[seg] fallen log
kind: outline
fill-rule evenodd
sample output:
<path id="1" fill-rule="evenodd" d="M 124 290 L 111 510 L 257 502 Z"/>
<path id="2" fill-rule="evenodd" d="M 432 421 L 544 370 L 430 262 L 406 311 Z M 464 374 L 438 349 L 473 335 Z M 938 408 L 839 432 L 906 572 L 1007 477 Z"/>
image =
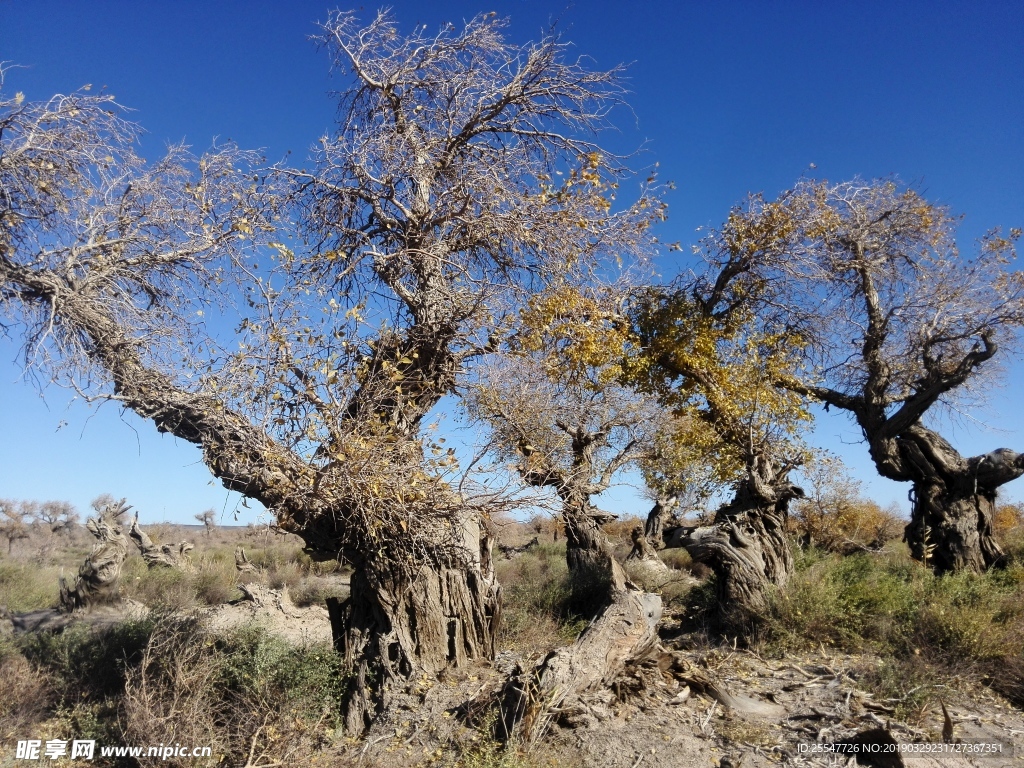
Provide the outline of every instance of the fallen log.
<path id="1" fill-rule="evenodd" d="M 531 550 L 539 546 L 539 539 L 536 535 L 532 540 L 523 545 L 518 546 L 514 546 L 498 543 L 497 547 L 505 557 L 507 559 L 511 559 L 515 556 Z"/>
<path id="2" fill-rule="evenodd" d="M 498 694 L 497 705 L 499 714 L 495 727 L 497 737 L 504 742 L 515 741 L 532 745 L 540 738 L 558 710 L 570 708 L 574 700 L 585 694 L 610 687 L 631 660 L 645 655 L 658 641 L 656 630 L 662 611 L 661 598 L 657 595 L 632 589 L 616 590 L 610 603 L 572 645 L 553 650 L 532 668 L 514 670 Z"/>
<path id="3" fill-rule="evenodd" d="M 189 566 L 189 553 L 195 548 L 190 542 L 182 541 L 176 549 L 169 544 L 157 545 L 152 540 L 141 528 L 138 523 L 138 514 L 136 513 L 129 529 L 129 536 L 135 543 L 148 567 L 183 568 Z"/>

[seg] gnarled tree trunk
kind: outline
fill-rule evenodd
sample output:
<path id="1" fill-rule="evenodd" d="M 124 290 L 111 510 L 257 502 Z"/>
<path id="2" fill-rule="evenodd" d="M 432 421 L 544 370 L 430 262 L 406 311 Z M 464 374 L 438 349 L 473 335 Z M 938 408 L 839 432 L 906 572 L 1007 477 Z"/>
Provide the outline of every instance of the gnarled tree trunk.
<path id="1" fill-rule="evenodd" d="M 85 527 L 99 540 L 80 568 L 77 578 L 70 584 L 61 575 L 59 584 L 60 592 L 59 607 L 62 612 L 69 613 L 75 610 L 112 602 L 117 599 L 117 587 L 123 564 L 129 549 L 129 543 L 116 519 L 118 513 L 127 510 L 122 500 L 115 508 L 104 511 L 98 518 L 89 518 Z"/>
<path id="2" fill-rule="evenodd" d="M 994 537 L 993 526 L 997 488 L 1024 474 L 1024 455 L 1005 449 L 965 459 L 944 439 L 936 433 L 915 424 L 894 440 L 877 442 L 871 446 L 877 463 L 880 458 L 902 471 L 900 479 L 911 479 L 913 483 L 913 503 L 911 520 L 904 532 L 913 557 L 923 562 L 939 574 L 964 570 L 982 572 L 1003 560 L 1003 553 Z"/>
<path id="3" fill-rule="evenodd" d="M 563 509 L 566 537 L 566 558 L 571 577 L 571 589 L 570 608 L 576 613 L 587 618 L 597 615 L 613 600 L 616 593 L 625 589 L 625 574 L 611 552 L 611 545 L 601 528 L 602 524 L 613 517 L 584 501 L 579 503 L 564 503 Z"/>
<path id="4" fill-rule="evenodd" d="M 129 529 L 129 536 L 136 545 L 143 559 L 149 568 L 159 567 L 176 568 L 185 567 L 188 563 L 188 553 L 195 548 L 191 543 L 183 541 L 175 548 L 168 544 L 158 545 L 144 532 L 138 524 L 138 514 L 133 520 Z"/>
<path id="5" fill-rule="evenodd" d="M 471 519 L 464 524 L 464 560 L 445 563 L 425 563 L 409 573 L 389 562 L 378 564 L 370 560 L 358 564 L 351 578 L 349 599 L 328 602 L 336 648 L 343 653 L 354 674 L 346 705 L 346 729 L 359 734 L 386 705 L 389 688 L 420 674 L 435 675 L 446 668 L 463 666 L 467 661 L 493 658 L 501 608 L 501 589 L 495 578 L 491 557 L 492 539 Z"/>
<path id="6" fill-rule="evenodd" d="M 708 565 L 716 575 L 721 619 L 726 626 L 739 629 L 757 621 L 765 609 L 770 588 L 786 586 L 793 569 L 793 557 L 785 534 L 789 500 L 804 496 L 802 489 L 794 485 L 769 460 L 759 460 L 739 484 L 733 501 L 719 509 L 712 524 L 691 530 L 679 541 L 696 561 Z"/>
<path id="7" fill-rule="evenodd" d="M 657 551 L 651 545 L 645 534 L 645 528 L 637 524 L 631 532 L 632 549 L 627 557 L 627 560 L 658 560 Z"/>
<path id="8" fill-rule="evenodd" d="M 664 545 L 663 535 L 665 524 L 670 517 L 678 502 L 678 496 L 672 495 L 671 496 L 658 498 L 648 515 L 644 529 L 644 533 L 650 546 L 656 549 L 661 549 Z"/>

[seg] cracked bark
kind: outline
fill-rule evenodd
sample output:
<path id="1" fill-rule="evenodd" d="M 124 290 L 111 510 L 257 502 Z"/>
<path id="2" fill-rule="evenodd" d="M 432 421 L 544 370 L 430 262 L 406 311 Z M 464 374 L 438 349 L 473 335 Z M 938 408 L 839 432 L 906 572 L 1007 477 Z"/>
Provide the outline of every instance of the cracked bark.
<path id="1" fill-rule="evenodd" d="M 117 521 L 117 512 L 127 510 L 122 501 L 118 506 L 104 510 L 98 517 L 87 520 L 86 528 L 98 541 L 80 568 L 77 576 L 73 582 L 68 582 L 62 574 L 59 581 L 59 610 L 64 613 L 99 605 L 116 602 L 119 598 L 117 590 L 123 564 L 129 550 L 129 543 Z"/>
<path id="2" fill-rule="evenodd" d="M 924 562 L 938 574 L 963 570 L 982 572 L 1002 562 L 1004 555 L 994 536 L 993 523 L 998 488 L 1024 474 L 1024 456 L 1006 448 L 965 459 L 940 435 L 915 423 L 896 438 L 875 440 L 871 445 L 872 456 L 887 477 L 912 481 L 912 515 L 903 535 L 914 557 Z"/>
<path id="3" fill-rule="evenodd" d="M 168 544 L 160 545 L 155 544 L 152 540 L 138 524 L 138 515 L 134 516 L 128 534 L 139 550 L 140 554 L 149 568 L 159 567 L 176 568 L 182 568 L 188 564 L 188 553 L 195 548 L 191 543 L 183 541 L 175 548 Z"/>
<path id="4" fill-rule="evenodd" d="M 769 461 L 761 460 L 758 467 L 749 469 L 747 477 L 739 482 L 733 501 L 719 508 L 711 525 L 693 529 L 679 539 L 679 545 L 685 547 L 695 561 L 708 565 L 716 575 L 720 619 L 725 627 L 731 629 L 746 629 L 763 615 L 771 589 L 785 587 L 793 570 L 793 558 L 785 532 L 790 500 L 804 496 L 803 490 L 789 482 Z"/>

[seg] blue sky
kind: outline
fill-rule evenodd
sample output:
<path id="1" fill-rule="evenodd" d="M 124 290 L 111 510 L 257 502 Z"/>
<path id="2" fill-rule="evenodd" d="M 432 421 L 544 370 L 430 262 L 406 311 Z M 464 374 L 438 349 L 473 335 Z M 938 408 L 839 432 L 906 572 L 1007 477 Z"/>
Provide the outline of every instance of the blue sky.
<path id="1" fill-rule="evenodd" d="M 497 2 L 394 2 L 394 12 L 403 25 L 437 25 L 492 10 L 511 17 L 510 38 L 525 42 L 556 20 L 563 34 L 602 68 L 628 62 L 631 111 L 617 114 L 618 132 L 607 140 L 623 151 L 647 142 L 639 163 L 659 162 L 661 177 L 676 183 L 662 240 L 692 242 L 696 227 L 716 223 L 750 190 L 776 195 L 803 174 L 834 180 L 896 174 L 966 216 L 961 234 L 965 246 L 992 225 L 1024 226 L 1024 4 L 1017 2 L 804 3 L 800 2 L 607 2 L 551 3 L 504 0 Z M 168 2 L 0 0 L 0 60 L 25 66 L 8 73 L 7 88 L 37 100 L 84 85 L 105 86 L 146 130 L 143 152 L 156 157 L 167 143 L 184 140 L 201 150 L 217 137 L 264 149 L 273 161 L 291 151 L 293 162 L 332 124 L 328 59 L 307 39 L 331 6 L 307 1 L 232 0 Z M 211 479 L 194 447 L 157 434 L 151 426 L 108 405 L 92 413 L 58 389 L 41 398 L 20 376 L 14 343 L 0 339 L 0 497 L 70 500 L 84 510 L 90 499 L 104 491 L 127 497 L 147 520 L 185 520 L 211 506 L 229 522 L 238 502 Z M 1012 361 L 1003 389 L 994 394 L 987 409 L 947 433 L 965 454 L 1024 444 L 1024 422 L 1018 402 L 1024 388 L 1024 366 Z M 906 487 L 876 478 L 858 433 L 841 415 L 820 419 L 811 441 L 840 453 L 877 500 L 906 502 Z M 619 510 L 645 511 L 631 493 L 622 490 L 606 503 Z M 679 257 L 662 261 L 661 272 L 671 274 L 683 264 Z M 1024 480 L 1007 488 L 1009 497 L 1024 497 Z"/>

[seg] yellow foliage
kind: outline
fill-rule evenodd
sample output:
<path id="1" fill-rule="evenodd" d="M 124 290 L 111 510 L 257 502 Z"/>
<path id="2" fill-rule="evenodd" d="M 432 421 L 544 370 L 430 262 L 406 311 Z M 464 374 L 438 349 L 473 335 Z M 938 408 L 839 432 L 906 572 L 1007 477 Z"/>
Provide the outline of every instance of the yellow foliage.
<path id="1" fill-rule="evenodd" d="M 633 340 L 628 321 L 618 312 L 611 295 L 589 292 L 580 286 L 562 285 L 532 299 L 521 314 L 519 328 L 514 340 L 514 347 L 521 352 L 540 356 L 546 373 L 554 381 L 570 379 L 577 383 L 591 382 L 592 387 L 597 388 L 620 377 L 626 351 Z"/>

